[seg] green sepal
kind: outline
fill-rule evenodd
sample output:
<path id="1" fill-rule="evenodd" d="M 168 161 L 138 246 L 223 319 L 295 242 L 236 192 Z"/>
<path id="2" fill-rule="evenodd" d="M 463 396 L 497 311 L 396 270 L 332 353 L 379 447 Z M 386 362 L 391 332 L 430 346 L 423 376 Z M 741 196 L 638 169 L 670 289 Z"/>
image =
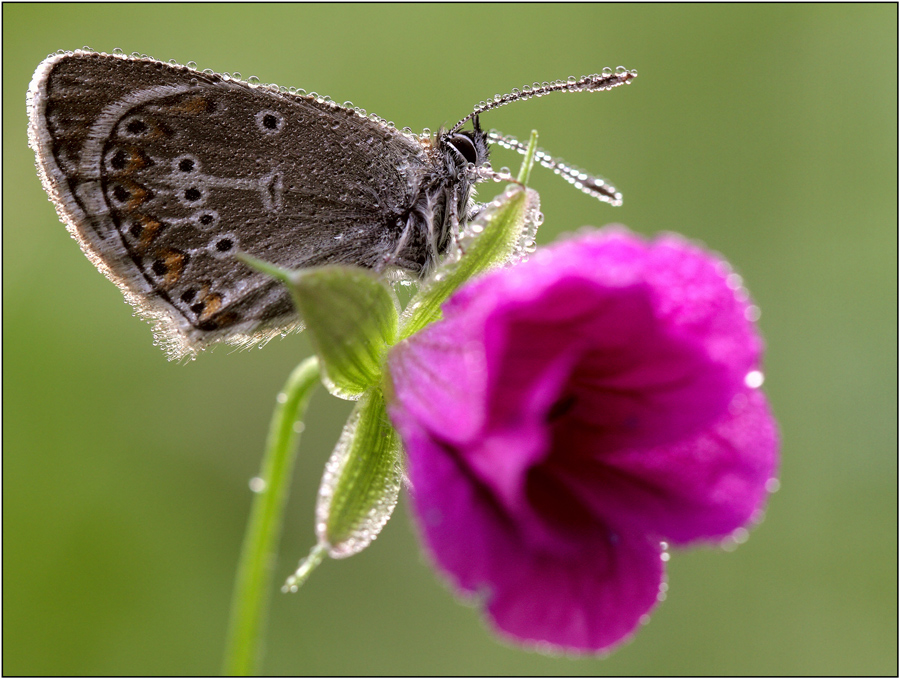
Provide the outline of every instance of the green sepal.
<path id="1" fill-rule="evenodd" d="M 322 370 L 322 381 L 333 395 L 349 400 L 356 400 L 370 387 L 381 380 L 387 349 L 397 341 L 398 331 L 399 303 L 393 290 L 373 273 L 363 268 L 348 266 L 327 266 L 287 271 L 245 255 L 240 256 L 245 262 L 284 282 L 290 290 L 315 352 L 319 358 Z"/>
<path id="2" fill-rule="evenodd" d="M 339 441 L 326 466 L 319 492 L 316 510 L 316 532 L 319 544 L 326 546 L 330 558 L 343 558 L 359 552 L 374 540 L 391 515 L 396 504 L 402 483 L 401 442 L 387 416 L 384 396 L 380 387 L 373 387 L 360 398 L 344 429 Z"/>
<path id="3" fill-rule="evenodd" d="M 538 134 L 536 130 L 532 130 L 527 148 L 517 179 L 518 182 L 527 187 L 530 181 L 530 176 L 533 166 L 537 149 Z"/>

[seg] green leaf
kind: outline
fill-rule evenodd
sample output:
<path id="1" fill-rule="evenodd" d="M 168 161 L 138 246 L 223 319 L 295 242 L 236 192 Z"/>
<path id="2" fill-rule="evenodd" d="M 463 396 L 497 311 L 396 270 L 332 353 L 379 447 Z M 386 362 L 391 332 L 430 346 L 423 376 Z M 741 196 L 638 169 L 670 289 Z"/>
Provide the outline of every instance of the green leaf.
<path id="1" fill-rule="evenodd" d="M 319 543 L 326 546 L 331 558 L 343 558 L 359 552 L 375 539 L 395 508 L 402 482 L 401 445 L 399 437 L 388 419 L 383 392 L 379 386 L 366 391 L 357 404 L 326 467 L 320 488 L 316 510 L 316 530 Z"/>

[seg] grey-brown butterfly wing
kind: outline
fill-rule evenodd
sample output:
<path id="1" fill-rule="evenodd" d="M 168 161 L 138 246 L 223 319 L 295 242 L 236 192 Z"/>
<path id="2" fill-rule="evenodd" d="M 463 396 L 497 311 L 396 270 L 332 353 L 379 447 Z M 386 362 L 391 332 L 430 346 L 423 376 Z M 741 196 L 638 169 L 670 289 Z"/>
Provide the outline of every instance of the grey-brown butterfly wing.
<path id="1" fill-rule="evenodd" d="M 38 68 L 29 91 L 30 144 L 35 151 L 42 180 L 61 217 L 93 263 L 119 287 L 133 306 L 153 323 L 156 337 L 173 358 L 191 354 L 220 339 L 240 345 L 259 343 L 300 325 L 286 289 L 232 257 L 237 250 L 288 268 L 333 263 L 380 267 L 395 251 L 421 179 L 431 161 L 426 147 L 412 136 L 323 99 L 289 94 L 146 58 L 76 52 L 50 57 Z"/>

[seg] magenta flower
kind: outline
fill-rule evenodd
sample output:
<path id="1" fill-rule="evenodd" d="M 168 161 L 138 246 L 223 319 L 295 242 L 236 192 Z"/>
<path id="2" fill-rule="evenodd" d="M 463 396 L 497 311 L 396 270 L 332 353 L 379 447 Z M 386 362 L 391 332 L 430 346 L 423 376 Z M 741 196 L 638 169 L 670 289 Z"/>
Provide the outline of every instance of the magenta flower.
<path id="1" fill-rule="evenodd" d="M 463 593 L 479 595 L 496 630 L 520 643 L 577 652 L 601 652 L 626 639 L 657 602 L 664 579 L 665 545 L 720 540 L 759 517 L 777 464 L 777 428 L 759 386 L 762 343 L 752 323 L 757 313 L 726 263 L 674 236 L 665 236 L 649 243 L 623 230 L 609 229 L 582 235 L 543 250 L 526 263 L 485 275 L 457 292 L 443 307 L 444 319 L 393 348 L 388 363 L 394 391 L 388 410 L 405 443 L 417 523 L 434 561 Z"/>

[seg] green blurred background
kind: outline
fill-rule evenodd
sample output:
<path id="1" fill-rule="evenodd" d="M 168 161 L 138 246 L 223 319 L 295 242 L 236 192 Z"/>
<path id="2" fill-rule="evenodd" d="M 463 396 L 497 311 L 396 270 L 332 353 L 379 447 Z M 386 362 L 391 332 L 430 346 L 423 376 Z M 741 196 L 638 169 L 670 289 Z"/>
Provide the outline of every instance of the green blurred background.
<path id="1" fill-rule="evenodd" d="M 404 502 L 373 547 L 348 561 L 326 563 L 297 596 L 274 596 L 264 672 L 272 674 L 743 674 L 896 674 L 897 670 L 897 9 L 897 5 L 154 5 L 3 5 L 3 292 L 4 312 L 3 641 L 5 674 L 210 674 L 219 671 L 234 570 L 273 399 L 291 368 L 310 351 L 302 334 L 244 353 L 222 347 L 187 365 L 169 364 L 117 290 L 79 253 L 41 188 L 26 141 L 25 93 L 33 71 L 47 54 L 61 48 L 125 49 L 327 94 L 418 130 L 455 122 L 480 100 L 525 84 L 624 65 L 641 73 L 632 86 L 597 95 L 551 96 L 509 106 L 484 116 L 483 123 L 524 139 L 534 127 L 548 151 L 609 178 L 626 196 L 622 209 L 597 203 L 540 168 L 532 175 L 547 218 L 538 240 L 545 244 L 569 228 L 618 221 L 641 233 L 676 230 L 727 255 L 764 311 L 760 323 L 768 343 L 766 388 L 783 431 L 782 490 L 771 499 L 767 519 L 735 553 L 706 548 L 672 555 L 669 597 L 633 642 L 605 659 L 548 658 L 504 645 L 489 635 L 476 610 L 458 603 L 420 553 Z M 320 393 L 313 401 L 298 461 L 277 572 L 286 576 L 312 543 L 314 497 L 321 472 L 349 406 Z M 519 156 L 497 149 L 493 165 L 517 167 Z"/>

